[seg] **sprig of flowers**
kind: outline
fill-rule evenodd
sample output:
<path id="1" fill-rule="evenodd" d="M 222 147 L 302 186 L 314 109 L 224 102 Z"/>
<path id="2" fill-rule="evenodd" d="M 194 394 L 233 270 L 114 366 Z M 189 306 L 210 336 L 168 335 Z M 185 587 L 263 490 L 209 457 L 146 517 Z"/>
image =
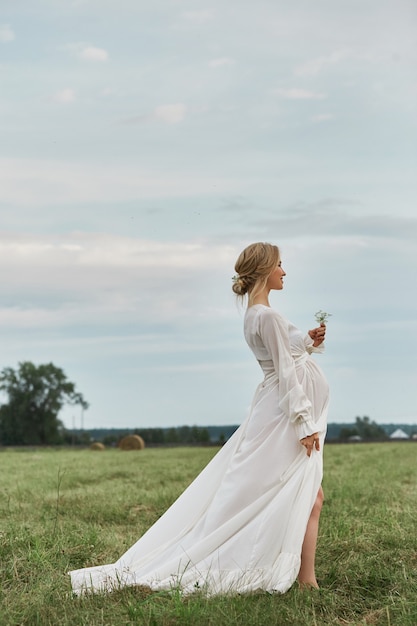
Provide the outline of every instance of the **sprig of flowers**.
<path id="1" fill-rule="evenodd" d="M 333 316 L 332 315 L 332 314 L 322 310 L 319 310 L 319 311 L 315 313 L 315 319 L 317 323 L 322 324 L 322 323 L 326 324 L 328 321 L 329 317 Z"/>

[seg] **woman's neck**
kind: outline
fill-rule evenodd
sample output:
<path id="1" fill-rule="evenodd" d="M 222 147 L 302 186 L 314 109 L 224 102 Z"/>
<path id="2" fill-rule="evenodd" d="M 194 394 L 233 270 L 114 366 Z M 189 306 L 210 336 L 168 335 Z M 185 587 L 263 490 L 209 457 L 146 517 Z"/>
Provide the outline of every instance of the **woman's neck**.
<path id="1" fill-rule="evenodd" d="M 249 306 L 254 306 L 252 305 L 261 304 L 270 307 L 269 298 L 268 299 L 269 293 L 269 291 L 264 291 L 259 293 L 258 293 L 253 300 L 249 300 Z"/>

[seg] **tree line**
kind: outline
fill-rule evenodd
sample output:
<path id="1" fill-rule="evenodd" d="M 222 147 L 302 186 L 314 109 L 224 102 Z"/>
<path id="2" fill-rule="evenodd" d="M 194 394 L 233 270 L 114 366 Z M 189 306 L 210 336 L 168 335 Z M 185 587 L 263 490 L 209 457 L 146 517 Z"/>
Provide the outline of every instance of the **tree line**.
<path id="1" fill-rule="evenodd" d="M 107 445 L 116 445 L 122 436 L 131 433 L 140 435 L 148 445 L 206 445 L 210 443 L 224 443 L 238 426 L 211 427 L 183 426 L 169 428 L 103 429 L 71 431 L 65 428 L 59 417 L 59 413 L 65 404 L 81 407 L 85 411 L 89 406 L 82 394 L 77 391 L 74 383 L 68 380 L 63 370 L 52 363 L 37 365 L 26 361 L 19 364 L 17 368 L 5 367 L 0 374 L 0 390 L 6 397 L 6 401 L 0 407 L 0 445 L 88 445 L 93 440 L 101 441 Z M 329 424 L 328 439 L 346 441 L 359 438 L 363 441 L 383 441 L 389 438 L 387 431 L 367 416 L 357 416 L 354 424 L 345 425 Z"/>
<path id="2" fill-rule="evenodd" d="M 359 438 L 364 441 L 382 441 L 390 439 L 387 432 L 378 424 L 370 419 L 368 415 L 363 417 L 357 416 L 353 426 L 340 428 L 339 439 L 343 441 L 350 440 L 354 438 Z"/>
<path id="3" fill-rule="evenodd" d="M 211 436 L 207 427 L 192 426 L 184 425 L 185 426 L 166 428 L 144 428 L 124 430 L 108 433 L 103 432 L 101 436 L 92 436 L 96 440 L 100 440 L 103 444 L 113 446 L 117 444 L 121 437 L 127 434 L 137 434 L 145 441 L 146 445 L 154 446 L 171 445 L 207 445 L 211 443 Z M 96 435 L 101 431 L 93 430 L 90 435 Z"/>
<path id="4" fill-rule="evenodd" d="M 65 404 L 78 405 L 84 410 L 89 406 L 82 394 L 77 391 L 74 383 L 69 381 L 63 370 L 52 363 L 37 365 L 27 361 L 19 364 L 17 368 L 5 367 L 0 374 L 0 389 L 8 400 L 0 406 L 0 445 L 88 445 L 92 438 L 91 433 L 82 430 L 77 432 L 67 430 L 59 418 L 59 413 Z M 206 445 L 211 442 L 208 428 L 195 426 L 182 426 L 168 429 L 156 428 L 128 430 L 106 433 L 101 439 L 106 445 L 115 445 L 122 436 L 132 432 L 141 436 L 148 445 L 180 444 L 187 445 Z M 219 435 L 220 443 L 225 440 L 225 436 Z"/>

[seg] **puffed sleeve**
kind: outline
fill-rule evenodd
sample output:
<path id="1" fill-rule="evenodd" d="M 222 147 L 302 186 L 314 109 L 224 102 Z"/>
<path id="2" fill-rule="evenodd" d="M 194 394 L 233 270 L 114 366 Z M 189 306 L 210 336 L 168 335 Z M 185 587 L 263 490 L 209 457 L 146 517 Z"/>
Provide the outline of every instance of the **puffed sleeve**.
<path id="1" fill-rule="evenodd" d="M 307 333 L 304 338 L 304 342 L 306 349 L 306 350 L 309 354 L 316 353 L 323 353 L 325 349 L 324 341 L 320 346 L 314 347 L 313 344 L 313 340 Z"/>
<path id="2" fill-rule="evenodd" d="M 259 317 L 259 333 L 263 343 L 271 356 L 279 381 L 280 407 L 294 425 L 299 440 L 318 431 L 317 427 L 311 417 L 311 404 L 297 378 L 294 361 L 290 349 L 288 329 L 288 324 L 277 312 L 270 309 L 264 309 Z"/>

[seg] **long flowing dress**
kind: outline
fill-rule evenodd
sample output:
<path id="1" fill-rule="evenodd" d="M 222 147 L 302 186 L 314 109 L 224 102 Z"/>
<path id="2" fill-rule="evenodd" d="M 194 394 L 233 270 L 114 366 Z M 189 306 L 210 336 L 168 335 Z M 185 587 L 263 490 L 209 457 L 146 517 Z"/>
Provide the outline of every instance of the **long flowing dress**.
<path id="1" fill-rule="evenodd" d="M 243 593 L 258 590 L 283 593 L 289 589 L 298 575 L 302 545 L 308 520 L 322 479 L 322 452 L 314 450 L 309 458 L 299 439 L 318 431 L 323 449 L 328 403 L 328 385 L 321 370 L 310 355 L 322 351 L 322 347 L 313 349 L 312 340 L 270 307 L 259 304 L 247 308 L 244 321 L 244 335 L 263 371 L 264 377 L 257 389 L 247 418 L 193 482 L 151 528 L 115 563 L 70 571 L 73 590 L 77 595 L 89 591 L 110 591 L 125 586 L 144 585 L 154 589 L 179 589 L 185 594 L 200 590 L 210 595 L 228 593 Z"/>

